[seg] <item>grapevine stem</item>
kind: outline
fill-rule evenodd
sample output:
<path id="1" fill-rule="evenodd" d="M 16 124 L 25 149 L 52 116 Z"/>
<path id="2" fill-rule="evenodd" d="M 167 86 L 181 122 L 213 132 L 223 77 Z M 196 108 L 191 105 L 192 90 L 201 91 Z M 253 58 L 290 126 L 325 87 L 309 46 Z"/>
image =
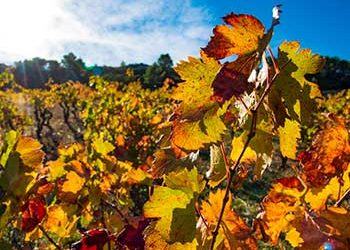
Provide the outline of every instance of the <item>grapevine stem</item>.
<path id="1" fill-rule="evenodd" d="M 229 198 L 230 189 L 230 185 L 232 182 L 235 171 L 235 170 L 240 163 L 241 160 L 251 140 L 255 135 L 256 122 L 257 118 L 257 112 L 255 108 L 252 112 L 253 116 L 250 129 L 247 140 L 237 160 L 233 166 L 234 167 L 230 168 L 227 158 L 224 145 L 222 142 L 220 146 L 224 161 L 226 169 L 230 169 L 229 170 L 227 174 L 227 183 L 221 209 L 220 212 L 217 223 L 213 231 L 212 232 L 212 237 L 211 245 L 210 249 L 213 250 L 215 245 L 215 243 L 219 230 L 222 219 L 224 214 L 225 208 L 228 202 Z"/>
<path id="2" fill-rule="evenodd" d="M 64 250 L 48 235 L 48 234 L 45 230 L 41 225 L 37 226 L 39 227 L 39 229 L 44 235 L 56 248 L 56 249 L 60 250 Z"/>
<path id="3" fill-rule="evenodd" d="M 126 218 L 117 206 L 107 201 L 102 199 L 102 202 L 107 205 L 114 209 L 120 216 L 124 223 L 128 225 L 129 223 L 128 219 Z"/>
<path id="4" fill-rule="evenodd" d="M 200 204 L 196 203 L 195 208 L 196 211 L 199 216 L 202 220 L 207 229 L 210 227 L 208 225 L 200 210 L 199 205 Z"/>
<path id="5" fill-rule="evenodd" d="M 267 48 L 267 49 L 271 57 L 272 62 L 275 70 L 275 73 L 279 73 L 280 71 L 279 67 L 275 60 L 275 58 L 271 49 L 268 45 Z"/>
<path id="6" fill-rule="evenodd" d="M 227 175 L 230 171 L 230 167 L 226 154 L 225 149 L 225 145 L 223 141 L 220 145 L 220 149 L 224 162 L 224 164 L 226 169 Z"/>
<path id="7" fill-rule="evenodd" d="M 258 112 L 257 112 L 263 101 L 271 89 L 275 80 L 280 72 L 278 65 L 273 57 L 272 51 L 269 50 L 270 54 L 272 58 L 275 69 L 275 74 L 269 82 L 269 76 L 267 86 L 256 106 L 251 111 L 252 115 L 252 119 L 249 132 L 248 137 L 240 154 L 238 158 L 232 168 L 230 168 L 228 163 L 224 145 L 223 142 L 220 146 L 224 161 L 226 169 L 231 169 L 227 174 L 227 183 L 221 209 L 219 215 L 217 223 L 212 233 L 212 239 L 211 243 L 210 250 L 214 250 L 216 240 L 224 214 L 225 208 L 229 200 L 230 186 L 232 182 L 235 171 L 241 160 L 245 152 L 249 145 L 250 141 L 254 138 L 256 131 L 257 120 Z M 289 62 L 288 62 L 282 67 L 285 67 Z"/>

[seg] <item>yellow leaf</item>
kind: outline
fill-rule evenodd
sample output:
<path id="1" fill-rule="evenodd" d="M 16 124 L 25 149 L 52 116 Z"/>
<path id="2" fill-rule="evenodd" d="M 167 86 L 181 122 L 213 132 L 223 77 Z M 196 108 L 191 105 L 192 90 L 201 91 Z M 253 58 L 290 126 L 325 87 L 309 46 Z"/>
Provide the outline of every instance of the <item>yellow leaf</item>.
<path id="1" fill-rule="evenodd" d="M 195 239 L 191 242 L 182 244 L 178 242 L 171 244 L 164 240 L 161 235 L 158 231 L 153 229 L 146 235 L 145 244 L 145 249 L 152 250 L 166 249 L 167 250 L 192 250 L 197 249 L 198 244 L 196 239 Z"/>
<path id="2" fill-rule="evenodd" d="M 303 208 L 301 205 L 300 197 L 302 194 L 302 188 L 301 184 L 297 178 L 293 177 L 286 177 L 281 179 L 275 184 L 273 186 L 268 195 L 263 199 L 262 206 L 264 210 L 262 214 L 261 218 L 264 222 L 264 230 L 267 236 L 269 236 L 271 244 L 276 245 L 278 241 L 281 232 L 285 232 L 289 227 L 290 223 L 297 217 L 303 214 Z"/>
<path id="3" fill-rule="evenodd" d="M 116 145 L 122 147 L 125 145 L 125 140 L 123 135 L 118 135 L 116 139 Z"/>
<path id="4" fill-rule="evenodd" d="M 300 126 L 298 122 L 287 119 L 285 121 L 284 127 L 279 127 L 278 129 L 280 140 L 280 147 L 282 155 L 291 159 L 295 159 L 296 157 L 297 143 L 301 136 L 300 133 Z"/>
<path id="5" fill-rule="evenodd" d="M 151 185 L 152 181 L 152 176 L 151 174 L 146 172 L 139 168 L 138 169 L 132 168 L 123 176 L 122 181 L 125 182 L 126 182 L 131 185 L 136 184 L 142 184 Z"/>
<path id="6" fill-rule="evenodd" d="M 65 168 L 65 163 L 60 160 L 55 160 L 57 161 L 51 161 L 47 162 L 46 166 L 49 168 L 50 175 L 49 176 L 48 181 L 53 181 L 60 177 L 62 177 L 66 172 Z"/>
<path id="7" fill-rule="evenodd" d="M 235 137 L 232 142 L 232 148 L 230 156 L 233 161 L 236 162 L 238 159 L 244 147 L 244 145 L 247 139 L 247 134 L 245 133 L 238 137 Z M 256 153 L 252 148 L 248 146 L 243 155 L 240 161 L 242 163 L 251 163 L 255 161 L 256 161 L 257 157 Z"/>
<path id="8" fill-rule="evenodd" d="M 144 206 L 144 216 L 147 218 L 161 218 L 156 223 L 156 230 L 159 231 L 163 239 L 170 243 L 181 242 L 187 242 L 192 241 L 195 237 L 195 230 L 196 225 L 194 205 L 193 202 L 195 200 L 190 197 L 186 193 L 182 191 L 160 186 L 155 186 L 153 194 Z M 183 227 L 185 223 L 187 227 Z"/>
<path id="9" fill-rule="evenodd" d="M 116 176 L 112 174 L 107 173 L 105 174 L 104 174 L 101 181 L 99 185 L 100 188 L 102 193 L 108 195 L 112 190 L 113 185 L 115 185 L 117 181 L 117 177 Z"/>
<path id="10" fill-rule="evenodd" d="M 294 247 L 300 247 L 303 242 L 304 242 L 302 238 L 301 237 L 300 233 L 294 228 L 292 228 L 286 235 L 286 240 L 289 241 L 290 244 Z"/>
<path id="11" fill-rule="evenodd" d="M 44 159 L 45 153 L 41 150 L 42 146 L 40 142 L 32 138 L 28 137 L 21 137 L 18 142 L 16 147 L 16 151 L 20 154 L 20 157 L 25 165 L 30 167 L 33 168 L 37 169 L 41 166 Z"/>
<path id="12" fill-rule="evenodd" d="M 49 231 L 56 234 L 60 237 L 64 237 L 66 236 L 66 232 L 65 228 L 68 223 L 68 217 L 66 213 L 62 208 L 62 207 L 58 205 L 54 205 L 47 208 L 47 219 L 45 223 L 45 228 Z"/>
<path id="13" fill-rule="evenodd" d="M 218 115 L 216 109 L 212 108 L 203 115 L 202 119 L 191 121 L 186 120 L 178 121 L 174 122 L 172 134 L 171 138 L 172 142 L 178 147 L 185 150 L 194 151 L 204 147 L 207 145 L 220 141 L 222 139 L 222 135 L 226 130 L 226 126 Z"/>

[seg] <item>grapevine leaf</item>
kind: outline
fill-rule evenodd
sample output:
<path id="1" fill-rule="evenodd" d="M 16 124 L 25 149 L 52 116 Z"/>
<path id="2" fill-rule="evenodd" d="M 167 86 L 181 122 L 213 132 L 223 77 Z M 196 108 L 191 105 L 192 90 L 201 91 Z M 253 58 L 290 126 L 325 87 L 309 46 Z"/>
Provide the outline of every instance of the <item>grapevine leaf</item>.
<path id="1" fill-rule="evenodd" d="M 286 119 L 283 127 L 279 127 L 278 129 L 280 141 L 280 147 L 282 155 L 291 159 L 295 159 L 296 157 L 296 153 L 298 142 L 298 138 L 299 140 L 301 136 L 300 133 L 300 126 L 298 122 L 287 119 Z"/>
<path id="2" fill-rule="evenodd" d="M 45 202 L 43 198 L 41 197 L 35 197 L 27 200 L 27 202 L 23 205 L 21 209 L 22 213 L 22 220 L 21 229 L 25 232 L 30 232 L 42 221 L 46 214 Z"/>
<path id="3" fill-rule="evenodd" d="M 65 192 L 69 192 L 76 193 L 80 191 L 83 186 L 85 182 L 84 178 L 82 178 L 77 174 L 73 171 L 69 171 L 66 176 L 66 180 L 63 184 L 62 191 Z"/>
<path id="4" fill-rule="evenodd" d="M 28 168 L 24 168 L 20 161 L 20 154 L 14 151 L 8 157 L 4 171 L 0 176 L 0 186 L 5 190 L 18 196 L 23 196 L 34 186 L 36 182 L 35 178 L 37 177 L 38 173 Z"/>
<path id="5" fill-rule="evenodd" d="M 204 50 L 208 55 L 217 59 L 222 59 L 229 56 L 234 55 L 245 55 L 257 50 L 259 45 L 259 40 L 263 37 L 265 29 L 261 22 L 253 16 L 249 15 L 241 14 L 237 15 L 232 13 L 223 18 L 224 22 L 228 25 L 219 25 L 215 27 L 213 31 L 214 35 L 209 42 L 207 46 Z"/>
<path id="6" fill-rule="evenodd" d="M 267 196 L 263 199 L 262 205 L 264 212 L 260 216 L 264 223 L 263 224 L 265 234 L 269 237 L 270 242 L 274 245 L 277 244 L 280 233 L 286 231 L 291 222 L 299 215 L 303 212 L 303 211 L 299 197 L 302 195 L 302 186 L 300 182 L 297 178 L 293 177 L 286 177 L 281 179 L 280 179 L 275 183 Z"/>
<path id="7" fill-rule="evenodd" d="M 266 168 L 270 165 L 272 161 L 273 149 L 273 133 L 274 135 L 273 123 L 271 115 L 265 108 L 264 106 L 261 106 L 258 111 L 255 133 L 254 137 L 250 140 L 249 144 L 246 149 L 240 162 L 243 163 L 249 163 L 247 164 L 255 163 L 254 172 L 254 178 L 259 179 L 262 175 Z M 235 163 L 242 152 L 243 148 L 248 139 L 248 131 L 250 131 L 253 117 L 251 114 L 244 114 L 242 117 L 243 124 L 242 125 L 243 131 L 238 137 L 234 137 L 232 143 L 232 147 L 230 157 Z"/>
<path id="8" fill-rule="evenodd" d="M 109 142 L 108 141 L 104 141 L 102 137 L 99 137 L 94 139 L 92 145 L 96 152 L 104 156 L 105 156 L 109 153 L 114 150 L 115 147 Z"/>
<path id="9" fill-rule="evenodd" d="M 223 157 L 219 146 L 213 145 L 210 148 L 210 167 L 208 171 L 207 170 L 206 175 L 209 179 L 209 186 L 214 187 L 220 184 L 223 179 L 225 179 L 226 175 L 226 168 L 225 166 Z"/>
<path id="10" fill-rule="evenodd" d="M 65 169 L 65 163 L 58 159 L 59 160 L 51 161 L 47 162 L 46 165 L 49 170 L 50 175 L 49 176 L 48 180 L 51 181 L 55 181 L 56 179 L 61 177 L 65 175 L 67 171 Z"/>
<path id="11" fill-rule="evenodd" d="M 297 228 L 293 228 L 287 232 L 286 235 L 286 239 L 294 248 L 299 246 L 305 241 L 301 238 L 301 234 L 295 229 Z"/>
<path id="12" fill-rule="evenodd" d="M 45 222 L 45 228 L 49 231 L 56 234 L 60 237 L 67 237 L 66 229 L 66 225 L 68 222 L 68 218 L 66 213 L 62 208 L 61 206 L 57 205 L 53 205 L 47 208 L 47 215 L 48 215 L 47 219 Z"/>
<path id="13" fill-rule="evenodd" d="M 152 174 L 154 178 L 158 178 L 168 173 L 184 167 L 188 167 L 193 166 L 193 163 L 186 157 L 178 159 L 178 158 L 175 153 L 173 148 L 167 148 L 163 149 L 159 149 L 154 153 L 155 159 L 153 163 L 152 170 Z"/>
<path id="14" fill-rule="evenodd" d="M 178 87 L 174 91 L 172 98 L 179 101 L 182 101 L 177 111 L 179 113 L 184 117 L 191 117 L 195 115 L 192 113 L 200 113 L 201 110 L 208 110 L 214 103 L 211 99 L 213 92 L 211 86 L 214 79 L 216 75 L 220 68 L 220 64 L 216 60 L 208 58 L 202 53 L 202 60 L 197 58 L 189 57 L 188 61 L 182 61 L 176 65 L 175 70 L 180 76 L 184 82 L 180 83 Z"/>
<path id="15" fill-rule="evenodd" d="M 235 137 L 232 141 L 232 148 L 230 156 L 234 163 L 235 162 L 238 160 L 238 159 L 244 147 L 245 143 L 247 140 L 247 134 L 246 132 L 237 137 Z M 242 163 L 251 163 L 255 161 L 256 161 L 257 157 L 256 152 L 249 146 L 248 146 L 245 151 L 240 161 Z"/>
<path id="16" fill-rule="evenodd" d="M 4 152 L 2 153 L 0 163 L 1 166 L 5 167 L 7 161 L 9 156 L 13 149 L 17 141 L 18 134 L 16 131 L 10 130 L 5 136 L 5 142 L 6 148 Z"/>
<path id="17" fill-rule="evenodd" d="M 153 194 L 148 202 L 144 206 L 144 216 L 147 218 L 159 218 L 155 228 L 161 235 L 164 240 L 169 243 L 179 242 L 184 243 L 193 241 L 195 235 L 196 227 L 194 204 L 194 200 L 181 190 L 175 190 L 167 187 L 155 186 Z"/>
<path id="18" fill-rule="evenodd" d="M 271 164 L 272 160 L 273 148 L 272 134 L 269 133 L 265 131 L 258 129 L 257 128 L 254 138 L 251 140 L 250 145 L 251 149 L 255 151 L 257 157 L 254 170 L 255 178 L 261 178 L 262 175 L 267 167 Z"/>
<path id="19" fill-rule="evenodd" d="M 190 57 L 188 62 L 183 61 L 174 68 L 185 82 L 181 83 L 174 92 L 173 98 L 181 102 L 175 113 L 172 125 L 171 142 L 172 148 L 177 147 L 185 151 L 194 151 L 204 147 L 208 144 L 220 141 L 222 133 L 227 129 L 219 116 L 219 105 L 212 99 L 213 91 L 211 87 L 213 81 L 221 65 L 213 59 L 208 57 L 202 52 L 202 60 Z"/>
<path id="20" fill-rule="evenodd" d="M 326 186 L 318 187 L 312 187 L 309 191 L 305 196 L 305 201 L 309 204 L 312 209 L 317 210 L 325 209 L 328 200 L 336 200 L 340 197 L 343 196 L 347 189 L 347 187 L 350 187 L 350 164 L 347 169 L 344 173 L 342 179 L 340 179 L 336 176 L 332 178 Z"/>
<path id="21" fill-rule="evenodd" d="M 132 168 L 124 175 L 123 176 L 122 181 L 125 182 L 126 182 L 131 185 L 136 184 L 151 185 L 152 183 L 152 175 L 139 168 L 138 169 Z"/>
<path id="22" fill-rule="evenodd" d="M 183 243 L 183 244 L 178 242 L 171 244 L 165 241 L 162 237 L 161 233 L 154 229 L 152 229 L 151 232 L 146 235 L 145 244 L 145 249 L 156 250 L 160 249 L 169 250 L 191 250 L 196 249 L 198 244 L 197 243 L 196 239 L 195 239 L 191 242 L 187 243 Z"/>
<path id="23" fill-rule="evenodd" d="M 316 110 L 316 103 L 315 98 L 320 96 L 320 92 L 316 84 L 305 79 L 305 74 L 315 74 L 320 71 L 324 64 L 324 60 L 318 55 L 312 54 L 310 50 L 306 49 L 300 49 L 300 46 L 298 42 L 283 42 L 279 48 L 278 64 L 284 67 L 276 79 L 269 95 L 269 99 L 270 107 L 274 113 L 275 119 L 280 126 L 284 126 L 284 120 L 289 117 L 293 120 L 297 120 L 302 124 L 308 125 L 312 120 L 312 116 L 309 115 Z"/>
<path id="24" fill-rule="evenodd" d="M 350 229 L 350 212 L 343 208 L 329 207 L 328 209 L 323 211 L 318 214 L 310 214 L 300 217 L 292 222 L 293 228 L 286 234 L 286 238 L 294 247 L 298 247 L 302 249 L 308 249 L 312 250 L 332 248 L 333 249 L 349 249 Z"/>
<path id="25" fill-rule="evenodd" d="M 166 176 L 165 177 L 165 182 L 168 187 L 173 189 L 180 190 L 184 192 L 189 195 L 191 199 L 195 194 L 199 194 L 203 189 L 205 184 L 204 185 L 203 179 L 198 173 L 196 168 L 193 168 L 193 169 L 189 171 L 186 169 L 178 173 L 173 172 Z"/>
<path id="26" fill-rule="evenodd" d="M 44 159 L 45 153 L 41 150 L 42 146 L 40 142 L 32 138 L 28 137 L 20 137 L 20 138 L 17 143 L 16 150 L 19 153 L 24 165 L 28 166 L 32 168 L 36 169 L 40 167 Z"/>
<path id="27" fill-rule="evenodd" d="M 151 220 L 147 219 L 143 219 L 145 220 L 139 220 L 137 228 L 132 225 L 126 225 L 123 230 L 118 236 L 116 240 L 118 244 L 123 245 L 121 246 L 126 246 L 131 250 L 144 249 L 145 242 L 144 237 L 144 231 L 148 226 Z"/>
<path id="28" fill-rule="evenodd" d="M 325 128 L 317 132 L 312 142 L 310 149 L 300 154 L 299 157 L 303 166 L 307 181 L 312 186 L 319 187 L 327 184 L 332 177 L 337 176 L 341 176 L 347 168 L 350 161 L 350 147 L 348 139 L 348 133 L 343 120 L 334 117 L 334 119 L 327 122 Z"/>
<path id="29" fill-rule="evenodd" d="M 88 250 L 103 249 L 107 242 L 111 241 L 108 231 L 104 229 L 92 229 L 92 230 L 85 232 L 81 240 L 77 242 L 73 243 L 71 249 L 74 250 Z"/>
<path id="30" fill-rule="evenodd" d="M 247 56 L 243 56 L 238 58 L 232 62 L 226 62 L 221 68 L 219 72 L 216 76 L 213 82 L 212 86 L 214 90 L 214 99 L 221 103 L 231 99 L 233 96 L 237 97 L 246 92 L 250 93 L 255 85 L 248 83 L 248 78 L 255 62 L 252 58 L 255 58 L 251 55 Z"/>
<path id="31" fill-rule="evenodd" d="M 217 245 L 222 243 L 218 240 L 222 237 L 226 249 L 257 249 L 257 245 L 255 239 L 251 236 L 250 229 L 246 224 L 242 218 L 232 210 L 231 210 L 230 206 L 226 206 L 222 220 L 218 238 Z M 210 193 L 208 201 L 207 201 L 202 204 L 201 211 L 202 216 L 204 217 L 210 229 L 214 229 L 218 220 L 221 208 L 222 202 L 224 198 L 225 192 L 224 190 L 219 190 L 215 193 Z M 231 201 L 231 194 L 228 200 Z"/>
<path id="32" fill-rule="evenodd" d="M 226 126 L 218 115 L 217 113 L 217 109 L 212 109 L 205 113 L 202 119 L 191 121 L 184 120 L 178 121 L 174 121 L 173 125 L 173 129 L 171 139 L 174 144 L 182 149 L 189 151 L 194 151 L 202 148 L 206 145 L 220 141 L 223 133 L 226 131 Z"/>

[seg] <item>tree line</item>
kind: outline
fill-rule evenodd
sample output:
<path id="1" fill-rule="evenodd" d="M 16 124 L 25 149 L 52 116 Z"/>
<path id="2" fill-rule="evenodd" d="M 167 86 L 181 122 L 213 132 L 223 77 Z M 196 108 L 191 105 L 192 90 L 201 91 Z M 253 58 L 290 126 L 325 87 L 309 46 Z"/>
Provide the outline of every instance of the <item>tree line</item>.
<path id="1" fill-rule="evenodd" d="M 130 82 L 139 80 L 144 88 L 155 89 L 161 87 L 166 79 L 174 83 L 178 83 L 180 79 L 178 75 L 173 69 L 173 61 L 169 54 L 161 54 L 157 61 L 150 65 L 142 63 L 127 64 L 123 62 L 118 66 L 110 66 L 106 65 L 102 66 L 94 65 L 88 67 L 84 61 L 73 53 L 69 53 L 64 55 L 61 61 L 43 59 L 38 57 L 22 61 L 15 62 L 13 66 L 0 63 L 0 73 L 9 70 L 14 74 L 16 82 L 28 88 L 43 88 L 47 82 L 52 81 L 56 83 L 63 83 L 67 81 L 78 81 L 82 83 L 87 83 L 90 76 L 95 75 L 100 76 L 109 81 L 115 81 L 126 84 Z M 316 75 L 310 76 L 309 80 L 317 82 L 319 84 L 322 91 L 328 91 L 346 89 L 350 88 L 350 62 L 336 57 L 331 57 L 325 56 L 326 63 L 323 69 Z"/>
<path id="2" fill-rule="evenodd" d="M 118 66 L 99 66 L 97 65 L 89 66 L 80 58 L 73 53 L 68 53 L 62 57 L 61 63 L 55 60 L 49 60 L 37 57 L 32 59 L 15 62 L 13 66 L 4 64 L 0 64 L 0 73 L 7 70 L 14 74 L 16 82 L 27 88 L 44 88 L 46 83 L 50 81 L 57 83 L 63 83 L 69 81 L 77 81 L 83 83 L 87 83 L 90 76 L 95 75 L 101 76 L 108 81 L 116 81 L 122 83 L 126 83 L 136 81 L 140 81 L 143 87 L 151 89 L 155 89 L 161 87 L 166 79 L 170 80 L 171 82 L 176 83 L 180 81 L 179 77 L 173 69 L 173 62 L 169 54 L 162 54 L 151 66 L 143 63 L 127 64 L 123 62 Z"/>

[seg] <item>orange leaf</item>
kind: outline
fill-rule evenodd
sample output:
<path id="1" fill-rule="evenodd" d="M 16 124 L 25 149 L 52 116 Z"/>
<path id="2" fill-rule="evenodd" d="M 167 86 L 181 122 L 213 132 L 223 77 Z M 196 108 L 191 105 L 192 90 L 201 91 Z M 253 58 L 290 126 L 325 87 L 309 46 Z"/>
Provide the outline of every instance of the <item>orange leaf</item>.
<path id="1" fill-rule="evenodd" d="M 350 245 L 350 214 L 346 209 L 342 208 L 331 207 L 318 214 L 308 214 L 300 217 L 292 223 L 292 228 L 286 235 L 286 239 L 291 243 L 293 247 L 298 247 L 301 249 L 315 250 L 322 249 L 349 249 Z"/>
<path id="2" fill-rule="evenodd" d="M 255 51 L 258 47 L 259 40 L 263 37 L 265 29 L 261 22 L 257 19 L 251 15 L 241 14 L 237 15 L 232 13 L 223 18 L 223 19 L 227 25 L 219 25 L 215 27 L 213 31 L 214 35 L 211 39 L 207 46 L 204 50 L 208 55 L 217 59 L 222 59 L 229 56 L 234 55 L 245 55 Z"/>
<path id="3" fill-rule="evenodd" d="M 220 228 L 219 233 L 218 239 L 221 239 L 220 234 L 223 235 L 224 243 L 227 249 L 257 249 L 256 240 L 250 235 L 250 229 L 243 220 L 235 211 L 231 210 L 229 205 L 226 205 Z M 225 192 L 224 190 L 219 190 L 215 193 L 210 193 L 209 197 L 208 202 L 204 202 L 202 206 L 201 212 L 208 224 L 210 229 L 214 229 L 218 219 L 221 209 L 222 202 L 224 198 Z M 231 195 L 230 195 L 228 204 L 230 204 L 231 199 Z M 215 243 L 220 245 L 220 242 Z"/>
<path id="4" fill-rule="evenodd" d="M 85 179 L 80 177 L 78 174 L 73 171 L 69 171 L 66 176 L 66 180 L 63 184 L 62 187 L 62 191 L 65 192 L 70 192 L 74 194 L 78 193 L 82 188 L 85 182 Z"/>
<path id="5" fill-rule="evenodd" d="M 287 177 L 279 180 L 274 184 L 272 189 L 267 196 L 263 200 L 262 205 L 264 212 L 259 216 L 263 221 L 263 225 L 265 234 L 270 238 L 270 242 L 274 245 L 276 245 L 278 241 L 280 233 L 285 231 L 289 227 L 290 222 L 294 220 L 296 215 L 303 211 L 299 199 L 302 193 L 302 186 L 298 179 L 294 177 Z"/>
<path id="6" fill-rule="evenodd" d="M 347 168 L 350 161 L 350 146 L 348 140 L 348 133 L 344 121 L 333 116 L 333 119 L 327 122 L 325 129 L 321 130 L 316 134 L 309 150 L 301 153 L 298 157 L 303 165 L 307 182 L 312 186 L 318 187 L 326 185 L 332 177 L 341 176 Z"/>

